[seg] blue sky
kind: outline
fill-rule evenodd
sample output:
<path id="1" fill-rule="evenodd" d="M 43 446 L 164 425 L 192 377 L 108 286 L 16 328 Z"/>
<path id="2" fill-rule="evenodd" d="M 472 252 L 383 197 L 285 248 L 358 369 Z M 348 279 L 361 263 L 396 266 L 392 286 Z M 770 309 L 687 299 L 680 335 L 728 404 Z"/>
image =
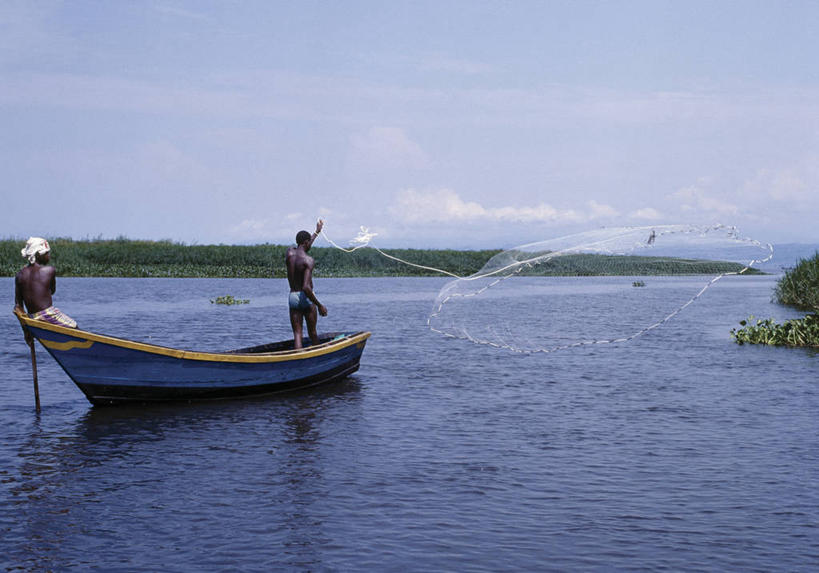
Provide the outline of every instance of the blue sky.
<path id="1" fill-rule="evenodd" d="M 737 225 L 743 234 L 765 242 L 819 242 L 819 33 L 819 5 L 815 2 L 548 2 L 318 2 L 158 1 L 132 2 L 40 2 L 0 1 L 0 160 L 4 208 L 0 216 L 0 236 L 126 237 L 204 243 L 292 243 L 295 232 L 325 217 L 329 237 L 344 244 L 364 225 L 375 233 L 378 246 L 477 248 L 513 246 L 598 227 L 679 223 Z"/>

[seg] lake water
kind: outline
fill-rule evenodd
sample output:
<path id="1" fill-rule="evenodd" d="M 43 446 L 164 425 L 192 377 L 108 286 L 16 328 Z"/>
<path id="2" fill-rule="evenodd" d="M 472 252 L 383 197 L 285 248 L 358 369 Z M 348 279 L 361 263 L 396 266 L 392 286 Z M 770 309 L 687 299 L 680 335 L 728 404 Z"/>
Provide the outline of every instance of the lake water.
<path id="1" fill-rule="evenodd" d="M 319 330 L 369 330 L 373 332 L 356 375 L 315 390 L 264 399 L 173 406 L 94 408 L 39 345 L 38 350 L 42 414 L 34 413 L 29 354 L 12 310 L 13 279 L 0 280 L 9 298 L 2 328 L 0 426 L 0 565 L 7 570 L 298 571 L 816 571 L 819 567 L 819 355 L 813 350 L 737 346 L 728 332 L 750 314 L 782 320 L 799 314 L 770 302 L 775 276 L 725 278 L 669 323 L 627 344 L 586 347 L 547 354 L 519 354 L 441 337 L 426 329 L 426 319 L 443 279 L 318 279 L 317 292 L 330 311 Z M 186 348 L 218 350 L 289 338 L 284 280 L 100 279 L 59 279 L 55 302 L 88 330 Z M 553 305 L 565 299 L 564 317 L 584 306 L 599 308 L 610 296 L 610 278 L 562 283 L 560 279 L 521 279 L 519 290 L 531 301 L 547 292 Z M 662 301 L 671 285 L 646 278 L 646 301 Z M 224 294 L 252 300 L 247 306 L 213 306 L 208 300 Z M 501 318 L 502 304 L 485 307 L 487 322 Z"/>

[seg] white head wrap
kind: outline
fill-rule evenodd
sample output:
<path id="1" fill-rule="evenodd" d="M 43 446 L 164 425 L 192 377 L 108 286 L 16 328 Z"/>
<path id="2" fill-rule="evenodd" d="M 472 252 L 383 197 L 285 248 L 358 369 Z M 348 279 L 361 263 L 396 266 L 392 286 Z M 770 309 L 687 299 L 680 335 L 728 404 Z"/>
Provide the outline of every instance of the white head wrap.
<path id="1" fill-rule="evenodd" d="M 25 248 L 21 250 L 21 255 L 33 264 L 35 262 L 37 253 L 46 253 L 50 251 L 50 247 L 46 239 L 38 237 L 30 237 L 27 242 Z"/>

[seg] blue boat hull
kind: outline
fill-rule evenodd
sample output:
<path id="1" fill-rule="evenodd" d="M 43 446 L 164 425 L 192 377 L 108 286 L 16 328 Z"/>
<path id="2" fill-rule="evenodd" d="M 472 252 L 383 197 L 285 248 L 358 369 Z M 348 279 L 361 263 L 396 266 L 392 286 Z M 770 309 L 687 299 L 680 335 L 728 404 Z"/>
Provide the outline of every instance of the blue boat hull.
<path id="1" fill-rule="evenodd" d="M 342 378 L 356 371 L 370 332 L 337 333 L 319 336 L 319 343 L 297 351 L 292 349 L 292 341 L 288 341 L 232 351 L 215 353 L 186 351 L 131 341 L 45 323 L 18 314 L 22 324 L 48 351 L 93 404 L 99 405 L 129 402 L 184 401 L 256 396 L 308 387 Z"/>
<path id="2" fill-rule="evenodd" d="M 360 363 L 356 360 L 324 372 L 301 378 L 279 381 L 227 386 L 220 381 L 215 384 L 203 384 L 182 386 L 158 384 L 145 384 L 133 385 L 127 384 L 93 383 L 74 381 L 93 405 L 110 405 L 127 402 L 187 401 L 202 400 L 225 399 L 262 396 L 282 392 L 298 390 L 344 378 L 358 370 Z"/>

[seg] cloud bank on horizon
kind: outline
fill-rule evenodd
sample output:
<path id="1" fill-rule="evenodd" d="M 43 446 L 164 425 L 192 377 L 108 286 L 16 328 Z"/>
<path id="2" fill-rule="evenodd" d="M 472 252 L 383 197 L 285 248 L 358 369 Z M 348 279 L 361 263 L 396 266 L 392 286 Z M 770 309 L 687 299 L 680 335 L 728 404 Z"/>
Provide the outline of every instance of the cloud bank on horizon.
<path id="1" fill-rule="evenodd" d="M 140 3 L 7 2 L 0 5 L 0 147 L 5 207 L 0 217 L 4 236 L 130 237 L 204 243 L 291 242 L 296 232 L 323 216 L 336 243 L 353 237 L 362 225 L 378 233 L 379 246 L 478 248 L 510 246 L 602 226 L 684 223 L 738 225 L 744 234 L 768 242 L 819 242 L 813 215 L 819 207 L 819 67 L 814 62 L 819 5 L 795 1 L 782 10 L 768 3 L 676 2 L 576 3 L 431 2 L 327 5 L 321 2 L 214 4 L 177 0 Z"/>

